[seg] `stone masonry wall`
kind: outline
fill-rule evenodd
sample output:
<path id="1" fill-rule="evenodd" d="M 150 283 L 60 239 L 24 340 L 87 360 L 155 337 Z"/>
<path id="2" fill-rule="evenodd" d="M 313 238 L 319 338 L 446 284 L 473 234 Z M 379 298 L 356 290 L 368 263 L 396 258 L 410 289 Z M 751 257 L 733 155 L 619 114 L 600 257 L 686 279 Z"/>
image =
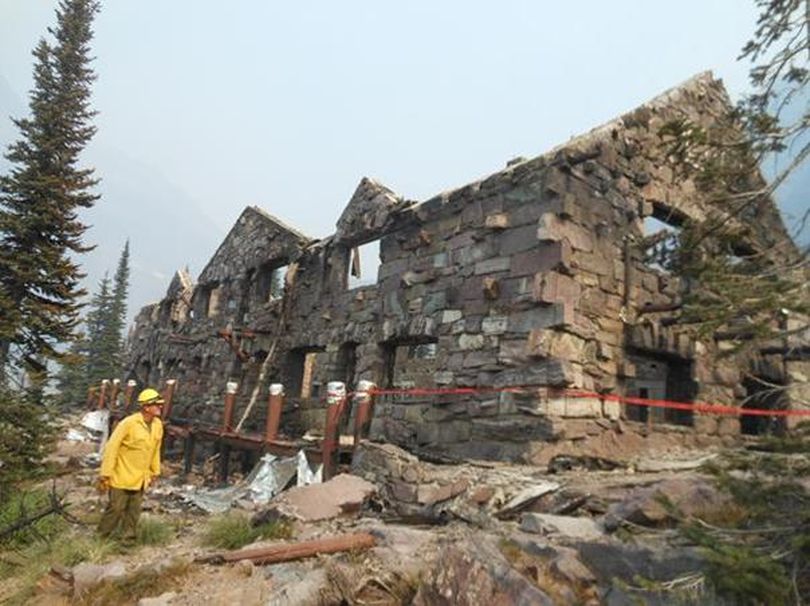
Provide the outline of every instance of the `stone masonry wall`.
<path id="1" fill-rule="evenodd" d="M 671 166 L 660 130 L 666 122 L 687 118 L 702 125 L 718 119 L 729 107 L 722 84 L 703 74 L 630 113 L 537 158 L 517 161 L 490 177 L 418 204 L 404 200 L 373 180 L 363 179 L 329 239 L 314 242 L 257 209 L 247 209 L 193 287 L 188 317 L 167 321 L 164 315 L 145 309 L 138 317 L 131 339 L 129 372 L 145 384 L 176 377 L 180 414 L 216 421 L 226 380 L 240 382 L 240 406 L 246 403 L 268 351 L 274 351 L 266 383 L 281 382 L 288 386 L 285 428 L 292 433 L 319 428 L 323 420 L 323 397 L 327 381 L 345 380 L 350 388 L 363 378 L 384 387 L 528 387 L 524 394 L 483 392 L 479 396 L 387 397 L 379 400 L 372 429 L 373 436 L 403 445 L 489 458 L 520 458 L 540 442 L 563 439 L 585 423 L 591 433 L 614 428 L 620 417 L 655 424 L 692 426 L 699 433 L 724 435 L 739 432 L 739 420 L 630 409 L 599 397 L 567 398 L 564 389 L 733 404 L 745 395 L 740 372 L 746 360 L 718 358 L 718 344 L 696 340 L 672 321 L 672 308 L 685 285 L 649 258 L 646 244 L 653 216 L 676 232 L 683 217 L 701 218 L 706 211 L 700 193 L 689 176 Z M 381 260 L 375 285 L 347 289 L 353 249 L 378 238 Z M 762 216 L 764 238 L 788 238 L 774 208 Z M 268 296 L 268 271 L 289 266 L 282 296 Z M 188 294 L 175 287 L 160 306 L 171 307 Z M 261 409 L 247 427 L 262 427 Z"/>

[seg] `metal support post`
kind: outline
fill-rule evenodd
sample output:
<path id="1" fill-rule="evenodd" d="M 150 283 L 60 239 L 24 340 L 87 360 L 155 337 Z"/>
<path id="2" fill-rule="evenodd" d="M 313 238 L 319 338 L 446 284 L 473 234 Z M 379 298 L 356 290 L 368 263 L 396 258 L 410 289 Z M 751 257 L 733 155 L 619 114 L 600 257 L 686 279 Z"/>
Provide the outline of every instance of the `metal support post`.
<path id="1" fill-rule="evenodd" d="M 284 400 L 284 389 L 282 384 L 271 384 L 269 388 L 269 395 L 267 413 L 265 440 L 269 442 L 277 440 Z"/>
<path id="2" fill-rule="evenodd" d="M 327 386 L 327 406 L 325 432 L 322 447 L 323 481 L 330 479 L 335 474 L 337 463 L 337 452 L 339 444 L 339 422 L 346 402 L 346 388 L 344 382 L 329 382 Z"/>
<path id="3" fill-rule="evenodd" d="M 353 398 L 355 407 L 355 419 L 353 451 L 356 451 L 360 440 L 368 436 L 373 411 L 374 397 L 372 393 L 376 386 L 372 381 L 360 380 Z"/>

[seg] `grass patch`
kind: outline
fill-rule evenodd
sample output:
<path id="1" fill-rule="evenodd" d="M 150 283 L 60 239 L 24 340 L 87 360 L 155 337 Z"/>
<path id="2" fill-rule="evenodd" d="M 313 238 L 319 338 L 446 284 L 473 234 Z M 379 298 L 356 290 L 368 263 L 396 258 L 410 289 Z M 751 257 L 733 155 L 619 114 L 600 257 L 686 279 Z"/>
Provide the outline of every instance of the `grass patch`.
<path id="1" fill-rule="evenodd" d="M 32 516 L 49 508 L 51 504 L 51 492 L 39 487 L 38 489 L 8 491 L 0 506 L 0 530 L 7 528 L 24 518 Z M 0 543 L 0 548 L 21 548 L 36 541 L 49 540 L 56 536 L 67 528 L 66 522 L 58 514 L 51 514 L 4 538 Z"/>
<path id="2" fill-rule="evenodd" d="M 161 568 L 146 568 L 138 570 L 120 579 L 102 582 L 74 600 L 74 604 L 85 606 L 104 604 L 126 605 L 135 604 L 142 598 L 155 597 L 177 588 L 181 579 L 189 573 L 191 566 L 188 562 L 176 560 Z"/>
<path id="3" fill-rule="evenodd" d="M 150 516 L 143 516 L 139 521 L 138 526 L 136 543 L 139 545 L 147 545 L 158 546 L 167 544 L 175 537 L 175 531 L 173 526 L 169 523 L 159 518 Z"/>
<path id="4" fill-rule="evenodd" d="M 119 547 L 117 543 L 92 536 L 66 531 L 48 541 L 35 541 L 24 547 L 5 551 L 0 554 L 0 586 L 7 591 L 0 590 L 0 603 L 13 605 L 18 604 L 27 604 L 32 597 L 38 581 L 55 565 L 71 567 L 82 562 L 97 563 L 118 552 Z"/>
<path id="5" fill-rule="evenodd" d="M 267 522 L 257 526 L 252 526 L 249 518 L 246 514 L 232 512 L 212 518 L 207 525 L 202 541 L 206 546 L 229 550 L 236 549 L 260 539 L 287 539 L 292 537 L 292 526 L 288 521 L 280 520 Z"/>

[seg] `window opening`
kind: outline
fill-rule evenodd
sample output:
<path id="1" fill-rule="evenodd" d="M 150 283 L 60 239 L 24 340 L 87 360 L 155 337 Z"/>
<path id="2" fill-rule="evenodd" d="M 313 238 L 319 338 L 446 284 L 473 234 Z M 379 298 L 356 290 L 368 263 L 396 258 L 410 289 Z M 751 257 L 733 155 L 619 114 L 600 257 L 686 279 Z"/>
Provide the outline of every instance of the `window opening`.
<path id="1" fill-rule="evenodd" d="M 415 339 L 383 344 L 383 357 L 385 364 L 385 380 L 386 386 L 392 388 L 431 387 L 435 386 L 434 375 L 437 369 L 437 344 L 436 340 Z"/>
<path id="2" fill-rule="evenodd" d="M 286 367 L 284 375 L 286 379 L 285 386 L 287 393 L 294 397 L 305 399 L 316 397 L 320 394 L 320 382 L 315 380 L 317 368 L 317 356 L 324 348 L 301 348 L 292 350 L 288 353 Z"/>
<path id="3" fill-rule="evenodd" d="M 381 263 L 380 252 L 380 238 L 349 250 L 348 266 L 346 283 L 349 290 L 366 286 L 377 284 L 379 268 Z"/>
<path id="4" fill-rule="evenodd" d="M 680 402 L 689 402 L 693 401 L 697 391 L 695 382 L 691 379 L 691 361 L 673 357 L 632 356 L 631 360 L 636 367 L 636 377 L 627 383 L 627 395 L 652 400 L 666 400 Z M 693 411 L 641 405 L 626 404 L 625 415 L 628 420 L 634 421 L 684 425 L 689 426 L 693 424 Z"/>
<path id="5" fill-rule="evenodd" d="M 680 229 L 664 222 L 653 216 L 649 216 L 644 219 L 645 246 L 644 255 L 645 264 L 658 271 L 665 273 L 671 273 L 673 269 L 675 258 L 679 245 Z"/>
<path id="6" fill-rule="evenodd" d="M 289 265 L 280 266 L 276 263 L 266 263 L 259 268 L 256 280 L 257 297 L 260 302 L 264 303 L 282 298 L 284 293 L 284 281 Z"/>
<path id="7" fill-rule="evenodd" d="M 786 408 L 782 401 L 783 386 L 774 383 L 757 377 L 746 377 L 743 381 L 743 386 L 746 390 L 747 395 L 742 408 L 755 409 L 777 410 Z M 783 428 L 783 421 L 776 417 L 745 415 L 740 415 L 741 433 L 748 435 L 758 435 L 779 433 Z"/>

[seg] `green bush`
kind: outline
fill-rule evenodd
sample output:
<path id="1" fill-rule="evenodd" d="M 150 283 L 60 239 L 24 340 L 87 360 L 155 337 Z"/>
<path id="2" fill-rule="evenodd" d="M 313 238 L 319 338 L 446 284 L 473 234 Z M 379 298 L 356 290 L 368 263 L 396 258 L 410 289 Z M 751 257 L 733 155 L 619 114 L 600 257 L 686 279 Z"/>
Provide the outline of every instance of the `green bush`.
<path id="1" fill-rule="evenodd" d="M 249 518 L 246 514 L 233 512 L 214 517 L 209 522 L 203 537 L 203 545 L 223 549 L 236 549 L 260 539 L 286 539 L 292 537 L 292 526 L 287 522 L 282 520 L 267 522 L 258 526 L 252 526 Z"/>

